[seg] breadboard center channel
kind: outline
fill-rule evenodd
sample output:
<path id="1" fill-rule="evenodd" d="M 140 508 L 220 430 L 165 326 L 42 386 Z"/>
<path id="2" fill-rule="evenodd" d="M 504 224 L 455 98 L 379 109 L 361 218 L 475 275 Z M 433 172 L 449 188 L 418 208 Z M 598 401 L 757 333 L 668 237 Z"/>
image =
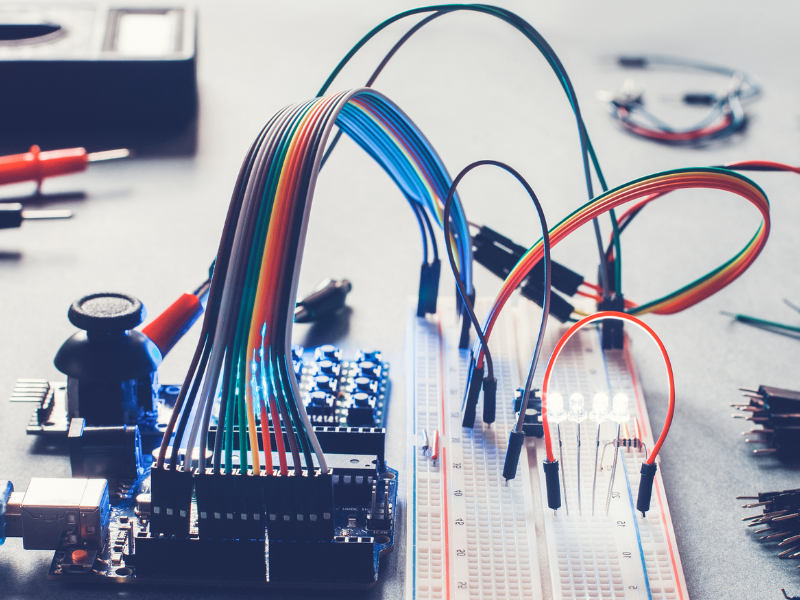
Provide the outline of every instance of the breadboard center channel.
<path id="1" fill-rule="evenodd" d="M 470 352 L 458 349 L 458 325 L 452 302 L 441 303 L 448 308 L 423 320 L 410 311 L 407 342 L 409 406 L 408 457 L 409 543 L 406 596 L 408 600 L 439 599 L 538 598 L 558 600 L 606 598 L 620 599 L 689 600 L 661 476 L 658 471 L 650 510 L 645 518 L 634 510 L 641 464 L 654 440 L 628 339 L 622 351 L 602 351 L 598 328 L 582 329 L 564 349 L 552 375 L 551 390 L 567 396 L 578 391 L 590 399 L 598 392 L 628 395 L 631 418 L 624 427 L 607 515 L 606 506 L 614 454 L 616 422 L 601 423 L 596 491 L 592 497 L 597 425 L 588 420 L 581 423 L 580 504 L 578 498 L 577 440 L 575 422 L 560 423 L 563 459 L 558 456 L 565 479 L 562 506 L 556 513 L 547 508 L 542 460 L 545 456 L 543 439 L 528 436 L 515 479 L 505 482 L 502 473 L 509 433 L 517 420 L 513 405 L 514 390 L 524 383 L 541 315 L 538 308 L 527 302 L 502 314 L 489 341 L 498 383 L 496 422 L 489 426 L 482 422 L 480 405 L 474 429 L 463 428 L 461 410 Z M 566 328 L 549 325 L 534 386 L 541 389 L 546 360 Z M 420 431 L 425 430 L 429 439 L 438 431 L 439 449 L 436 462 L 425 447 Z M 478 299 L 478 314 L 488 310 L 490 299 Z M 551 423 L 554 445 L 558 438 L 555 424 Z M 637 437 L 643 444 L 625 444 Z"/>

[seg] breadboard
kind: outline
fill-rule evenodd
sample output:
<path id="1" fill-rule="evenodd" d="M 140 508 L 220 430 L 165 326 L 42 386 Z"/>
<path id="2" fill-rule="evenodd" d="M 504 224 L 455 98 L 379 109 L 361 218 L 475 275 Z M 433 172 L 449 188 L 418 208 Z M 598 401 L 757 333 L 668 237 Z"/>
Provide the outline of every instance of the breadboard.
<path id="1" fill-rule="evenodd" d="M 496 422 L 490 427 L 482 422 L 480 403 L 474 429 L 461 428 L 461 408 L 469 358 L 468 351 L 457 349 L 458 327 L 452 307 L 424 320 L 410 314 L 407 349 L 409 403 L 408 458 L 409 543 L 406 596 L 410 600 L 423 599 L 540 598 L 565 600 L 589 598 L 689 600 L 659 472 L 648 517 L 634 514 L 640 467 L 645 455 L 642 448 L 620 448 L 608 515 L 605 508 L 614 450 L 609 444 L 597 476 L 594 518 L 592 512 L 592 482 L 595 456 L 596 424 L 586 420 L 581 425 L 581 501 L 579 512 L 575 423 L 561 423 L 563 462 L 566 484 L 565 502 L 556 514 L 546 507 L 542 461 L 544 449 L 543 440 L 528 437 L 516 478 L 506 483 L 501 474 L 509 435 L 514 422 L 513 393 L 526 374 L 540 315 L 529 302 L 516 311 L 506 310 L 497 322 L 490 342 L 498 381 Z M 602 352 L 598 329 L 586 328 L 568 344 L 555 369 L 550 389 L 566 396 L 578 391 L 590 400 L 597 391 L 627 394 L 630 400 L 628 431 L 633 436 L 636 421 L 642 443 L 652 448 L 652 433 L 627 340 L 624 351 Z M 439 431 L 440 457 L 435 463 L 423 450 L 420 430 L 425 429 L 431 439 L 434 431 Z M 549 357 L 564 328 L 550 326 L 542 356 Z M 600 449 L 614 438 L 616 423 L 602 424 Z M 488 310 L 488 300 L 478 300 L 478 313 Z M 541 387 L 544 361 L 534 386 Z"/>

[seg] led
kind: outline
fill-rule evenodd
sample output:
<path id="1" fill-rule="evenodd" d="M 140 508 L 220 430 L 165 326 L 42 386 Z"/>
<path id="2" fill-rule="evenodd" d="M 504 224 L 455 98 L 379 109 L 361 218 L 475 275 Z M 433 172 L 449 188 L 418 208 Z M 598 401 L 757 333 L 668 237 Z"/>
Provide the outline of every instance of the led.
<path id="1" fill-rule="evenodd" d="M 604 393 L 601 392 L 594 395 L 592 402 L 592 410 L 589 414 L 589 419 L 599 423 L 604 421 L 609 418 L 608 410 L 609 400 L 608 396 Z"/>
<path id="2" fill-rule="evenodd" d="M 578 393 L 574 393 L 570 396 L 569 403 L 569 420 L 579 423 L 587 419 L 588 415 L 584 407 L 585 402 L 583 394 Z"/>
<path id="3" fill-rule="evenodd" d="M 614 396 L 612 403 L 613 407 L 613 411 L 609 418 L 619 423 L 626 422 L 630 419 L 630 414 L 628 411 L 628 398 L 625 394 L 619 393 Z"/>
<path id="4" fill-rule="evenodd" d="M 555 423 L 563 422 L 567 417 L 566 413 L 564 410 L 564 404 L 563 397 L 557 393 L 549 394 L 546 400 L 549 420 Z"/>

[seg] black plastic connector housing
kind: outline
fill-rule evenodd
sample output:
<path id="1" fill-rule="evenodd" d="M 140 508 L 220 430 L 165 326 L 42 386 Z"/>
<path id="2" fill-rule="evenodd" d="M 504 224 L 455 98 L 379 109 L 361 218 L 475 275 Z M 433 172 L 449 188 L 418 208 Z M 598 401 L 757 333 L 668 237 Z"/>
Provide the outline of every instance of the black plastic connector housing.
<path id="1" fill-rule="evenodd" d="M 563 323 L 569 320 L 574 310 L 574 306 L 557 293 L 551 290 L 550 303 L 550 315 Z M 540 280 L 529 275 L 523 282 L 519 289 L 521 294 L 541 307 L 544 300 L 544 288 Z"/>
<path id="2" fill-rule="evenodd" d="M 522 256 L 527 252 L 527 248 L 517 244 L 484 225 L 473 238 L 474 260 L 504 280 Z M 568 296 L 574 296 L 585 277 L 552 260 L 551 265 L 551 284 L 554 289 Z M 531 270 L 518 288 L 523 296 L 542 306 L 544 298 L 544 262 L 540 260 Z M 574 307 L 562 297 L 551 291 L 551 314 L 562 323 L 570 318 Z"/>
<path id="3" fill-rule="evenodd" d="M 294 322 L 299 323 L 307 323 L 319 321 L 329 317 L 344 308 L 346 297 L 352 289 L 352 283 L 345 279 L 338 281 L 331 279 L 326 279 L 321 282 L 310 294 L 297 301 L 294 314 Z"/>
<path id="4" fill-rule="evenodd" d="M 423 317 L 427 314 L 435 314 L 437 309 L 438 294 L 441 268 L 441 261 L 438 258 L 429 264 L 424 262 L 421 267 L 417 314 L 418 317 Z"/>
<path id="5" fill-rule="evenodd" d="M 288 475 L 290 476 L 253 477 L 263 486 L 267 520 L 267 530 L 271 549 L 273 541 L 280 540 L 305 541 L 330 541 L 334 534 L 333 512 L 334 502 L 334 487 L 332 474 L 321 474 L 313 477 Z"/>
<path id="6" fill-rule="evenodd" d="M 717 102 L 717 96 L 712 93 L 696 93 L 685 93 L 682 98 L 682 100 L 685 104 L 692 105 L 711 106 Z"/>
<path id="7" fill-rule="evenodd" d="M 394 485 L 393 480 L 378 479 L 373 483 L 372 498 L 372 503 L 366 519 L 366 527 L 369 532 L 389 532 L 392 528 L 393 524 L 394 512 L 390 499 L 390 493 L 389 486 Z"/>
<path id="8" fill-rule="evenodd" d="M 478 400 L 483 382 L 484 369 L 476 367 L 474 355 L 470 362 L 468 380 L 467 380 L 465 397 L 462 406 L 462 427 L 473 428 L 476 416 Z"/>
<path id="9" fill-rule="evenodd" d="M 141 438 L 138 426 L 100 427 L 86 427 L 84 418 L 73 418 L 68 433 L 68 440 L 72 478 L 100 478 L 109 480 L 110 490 L 113 494 L 117 481 L 134 481 L 142 474 L 144 466 L 143 462 Z"/>
<path id="10" fill-rule="evenodd" d="M 137 576 L 181 580 L 194 580 L 198 578 L 239 582 L 244 581 L 262 582 L 266 580 L 267 571 L 264 540 L 242 540 L 179 538 L 158 535 L 145 531 L 138 531 L 135 538 L 135 553 L 126 559 L 126 563 L 135 565 Z"/>
<path id="11" fill-rule="evenodd" d="M 522 429 L 526 436 L 542 438 L 544 434 L 543 425 L 540 420 L 541 410 L 541 398 L 538 394 L 539 390 L 534 388 L 530 392 L 526 413 L 523 422 L 523 427 Z M 524 389 L 520 388 L 515 390 L 513 403 L 515 415 L 518 415 L 522 406 L 522 398 L 524 393 Z"/>
<path id="12" fill-rule="evenodd" d="M 203 473 L 195 472 L 194 481 L 197 503 L 199 536 L 204 539 L 224 539 L 265 540 L 266 522 L 264 500 L 264 477 L 248 475 L 242 475 L 238 469 L 234 469 L 230 474 L 216 473 L 210 468 Z"/>
<path id="13" fill-rule="evenodd" d="M 497 383 L 497 378 L 491 378 L 493 379 L 484 378 L 483 383 L 483 419 L 484 423 L 490 424 L 494 422 L 496 418 L 496 405 Z"/>
<path id="14" fill-rule="evenodd" d="M 505 279 L 513 268 L 528 249 L 516 243 L 484 225 L 472 239 L 475 261 L 482 265 L 500 278 Z M 551 284 L 554 288 L 568 296 L 574 295 L 584 280 L 583 276 L 559 263 L 551 260 Z M 526 278 L 540 282 L 544 280 L 544 266 L 543 261 L 539 261 L 530 271 Z M 539 294 L 540 302 L 543 294 Z"/>
<path id="15" fill-rule="evenodd" d="M 186 538 L 189 534 L 192 492 L 193 488 L 192 473 L 181 468 L 161 467 L 153 466 L 151 470 L 151 506 L 150 531 L 155 534 L 160 533 Z"/>
<path id="16" fill-rule="evenodd" d="M 624 344 L 624 334 L 623 321 L 616 319 L 604 319 L 601 324 L 601 329 L 602 347 L 604 350 L 615 349 L 622 349 Z M 603 300 L 598 303 L 598 311 L 609 311 L 624 312 L 624 297 L 620 294 L 608 299 Z"/>
<path id="17" fill-rule="evenodd" d="M 375 550 L 375 542 L 373 537 L 340 537 L 325 541 L 309 542 L 270 540 L 269 551 L 269 578 L 271 582 L 285 582 L 348 583 L 359 582 L 368 583 L 374 581 L 376 577 L 374 556 Z"/>
<path id="18" fill-rule="evenodd" d="M 654 480 L 657 470 L 657 463 L 651 464 L 643 463 L 641 467 L 640 474 L 641 474 L 636 507 L 644 517 L 650 508 L 651 497 Z"/>
<path id="19" fill-rule="evenodd" d="M 557 460 L 550 462 L 544 460 L 543 465 L 544 470 L 548 505 L 549 508 L 556 510 L 561 507 L 561 495 L 559 477 L 559 464 Z"/>
<path id="20" fill-rule="evenodd" d="M 467 310 L 462 301 L 456 304 L 460 307 L 461 323 L 461 329 L 459 341 L 459 349 L 466 349 L 469 347 L 470 339 L 470 335 L 469 335 L 471 324 L 470 318 Z M 470 303 L 474 306 L 476 295 L 476 291 L 473 287 L 472 293 L 469 295 Z M 460 298 L 459 293 L 457 289 L 457 298 Z"/>
<path id="21" fill-rule="evenodd" d="M 525 439 L 525 433 L 512 430 L 510 434 L 509 441 L 503 467 L 503 476 L 507 481 L 515 478 L 522 447 Z"/>
<path id="22" fill-rule="evenodd" d="M 620 56 L 617 60 L 619 66 L 626 68 L 646 68 L 648 65 L 648 60 L 644 57 L 624 56 Z"/>

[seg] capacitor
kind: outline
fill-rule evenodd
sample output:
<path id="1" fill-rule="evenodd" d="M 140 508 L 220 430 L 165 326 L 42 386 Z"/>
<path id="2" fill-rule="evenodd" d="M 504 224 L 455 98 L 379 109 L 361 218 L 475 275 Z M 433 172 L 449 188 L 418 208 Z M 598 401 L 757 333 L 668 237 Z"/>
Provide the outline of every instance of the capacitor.
<path id="1" fill-rule="evenodd" d="M 334 361 L 328 360 L 321 360 L 316 363 L 316 367 L 319 373 L 330 376 L 338 377 L 340 370 L 340 365 Z"/>
<path id="2" fill-rule="evenodd" d="M 381 378 L 382 370 L 381 365 L 370 361 L 362 361 L 357 364 L 358 372 L 360 376 L 366 377 L 377 380 Z"/>
<path id="3" fill-rule="evenodd" d="M 363 349 L 358 351 L 356 361 L 359 362 L 368 361 L 376 363 L 382 363 L 382 353 L 377 350 L 365 350 Z"/>
<path id="4" fill-rule="evenodd" d="M 365 377 L 356 377 L 353 381 L 356 390 L 358 391 L 370 393 L 376 395 L 378 391 L 378 382 L 369 378 Z"/>
<path id="5" fill-rule="evenodd" d="M 341 362 L 342 358 L 342 350 L 334 345 L 327 344 L 319 347 L 315 350 L 315 361 L 328 360 L 336 362 Z"/>
<path id="6" fill-rule="evenodd" d="M 315 388 L 328 392 L 336 392 L 337 384 L 337 380 L 327 376 L 328 375 L 318 375 L 313 378 L 312 383 Z"/>

